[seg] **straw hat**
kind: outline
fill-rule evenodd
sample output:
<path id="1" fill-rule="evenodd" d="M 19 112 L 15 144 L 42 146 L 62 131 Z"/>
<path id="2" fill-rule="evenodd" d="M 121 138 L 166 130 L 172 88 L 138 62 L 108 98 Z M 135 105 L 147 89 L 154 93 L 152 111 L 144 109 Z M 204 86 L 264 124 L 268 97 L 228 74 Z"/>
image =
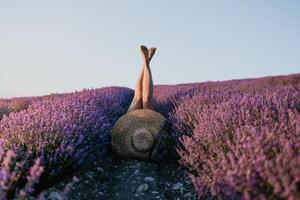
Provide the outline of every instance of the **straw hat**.
<path id="1" fill-rule="evenodd" d="M 138 109 L 130 112 L 122 116 L 116 123 L 112 131 L 112 140 L 111 138 L 112 149 L 116 152 L 117 156 L 125 158 L 150 159 L 150 157 L 153 147 L 156 142 L 156 138 L 157 134 L 161 131 L 165 124 L 166 120 L 161 114 L 155 111 L 148 109 Z"/>

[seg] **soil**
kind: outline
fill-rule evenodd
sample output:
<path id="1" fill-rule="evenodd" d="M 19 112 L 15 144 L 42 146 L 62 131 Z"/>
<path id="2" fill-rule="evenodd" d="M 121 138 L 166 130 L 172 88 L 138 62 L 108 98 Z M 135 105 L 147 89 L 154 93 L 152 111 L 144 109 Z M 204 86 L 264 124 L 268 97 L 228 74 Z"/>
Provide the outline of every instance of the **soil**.
<path id="1" fill-rule="evenodd" d="M 94 164 L 88 168 L 82 169 L 75 174 L 75 184 L 71 177 L 65 179 L 65 180 L 49 189 L 45 194 L 46 199 L 57 200 L 67 199 L 78 200 L 106 199 L 109 200 L 133 200 L 137 199 L 150 200 L 170 200 L 183 199 L 192 200 L 199 199 L 186 173 L 178 164 L 173 162 L 164 164 L 158 164 L 151 162 L 136 160 L 125 159 L 121 160 L 116 160 L 94 162 Z M 66 184 L 71 187 L 66 188 Z M 61 192 L 65 188 L 66 192 Z"/>

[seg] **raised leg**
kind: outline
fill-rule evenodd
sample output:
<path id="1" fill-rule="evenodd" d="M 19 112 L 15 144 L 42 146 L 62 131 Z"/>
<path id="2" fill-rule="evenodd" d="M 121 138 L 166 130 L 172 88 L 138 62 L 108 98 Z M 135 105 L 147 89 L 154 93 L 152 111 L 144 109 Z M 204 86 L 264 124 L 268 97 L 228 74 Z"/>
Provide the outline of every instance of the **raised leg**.
<path id="1" fill-rule="evenodd" d="M 144 69 L 143 84 L 142 97 L 143 103 L 142 107 L 145 109 L 154 109 L 153 106 L 152 100 L 153 94 L 153 82 L 152 75 L 150 67 L 150 62 L 152 58 L 155 53 L 156 49 L 154 48 L 150 48 L 149 51 L 149 56 L 144 61 Z"/>

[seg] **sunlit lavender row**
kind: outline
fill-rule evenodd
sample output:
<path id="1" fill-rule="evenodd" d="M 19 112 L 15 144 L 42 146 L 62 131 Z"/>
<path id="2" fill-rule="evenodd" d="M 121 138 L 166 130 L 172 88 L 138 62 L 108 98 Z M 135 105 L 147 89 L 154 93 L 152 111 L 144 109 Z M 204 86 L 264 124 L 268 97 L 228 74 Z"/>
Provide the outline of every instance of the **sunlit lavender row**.
<path id="1" fill-rule="evenodd" d="M 170 133 L 174 141 L 172 154 L 179 158 L 179 163 L 189 171 L 190 177 L 200 197 L 212 195 L 220 199 L 299 199 L 300 189 L 300 121 L 299 117 L 300 107 L 300 73 L 295 75 L 226 81 L 170 85 L 154 85 L 154 104 L 155 110 L 163 114 L 171 124 Z M 108 153 L 111 129 L 118 118 L 125 113 L 133 96 L 133 90 L 126 88 L 111 87 L 64 94 L 54 94 L 41 97 L 19 98 L 0 100 L 0 200 L 15 197 L 23 198 L 41 190 L 58 177 L 64 174 L 71 174 L 74 170 L 95 160 L 104 158 Z"/>
<path id="2" fill-rule="evenodd" d="M 69 173 L 83 165 L 88 163 L 96 159 L 100 159 L 104 157 L 109 146 L 110 135 L 110 131 L 115 122 L 126 110 L 134 93 L 131 89 L 112 87 L 93 90 L 88 90 L 62 95 L 55 95 L 30 102 L 26 107 L 17 111 L 13 111 L 8 115 L 4 115 L 0 123 L 0 159 L 1 163 L 0 176 L 0 199 L 4 199 L 11 198 L 16 195 L 20 198 L 24 198 L 29 195 L 33 194 L 34 188 L 39 187 L 39 183 L 46 183 L 65 173 Z"/>
<path id="3" fill-rule="evenodd" d="M 292 76 L 242 81 L 232 81 L 216 84 L 205 84 L 199 87 L 192 97 L 183 96 L 177 103 L 171 117 L 174 129 L 173 134 L 180 138 L 181 144 L 177 150 L 180 156 L 180 161 L 190 172 L 190 177 L 200 196 L 205 196 L 209 193 L 219 199 L 300 199 L 300 95 L 300 75 Z"/>

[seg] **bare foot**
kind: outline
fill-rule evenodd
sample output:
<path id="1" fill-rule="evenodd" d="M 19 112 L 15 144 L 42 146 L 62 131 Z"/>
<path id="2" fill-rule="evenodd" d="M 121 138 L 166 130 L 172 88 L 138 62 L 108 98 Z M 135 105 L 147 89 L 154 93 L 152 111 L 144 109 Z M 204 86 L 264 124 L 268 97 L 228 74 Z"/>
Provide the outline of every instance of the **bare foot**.
<path id="1" fill-rule="evenodd" d="M 143 58 L 145 62 L 148 62 L 148 59 L 149 55 L 147 47 L 143 45 L 140 46 L 140 47 L 142 55 Z"/>
<path id="2" fill-rule="evenodd" d="M 149 62 L 150 62 L 155 53 L 156 49 L 157 48 L 153 47 L 149 49 Z"/>

